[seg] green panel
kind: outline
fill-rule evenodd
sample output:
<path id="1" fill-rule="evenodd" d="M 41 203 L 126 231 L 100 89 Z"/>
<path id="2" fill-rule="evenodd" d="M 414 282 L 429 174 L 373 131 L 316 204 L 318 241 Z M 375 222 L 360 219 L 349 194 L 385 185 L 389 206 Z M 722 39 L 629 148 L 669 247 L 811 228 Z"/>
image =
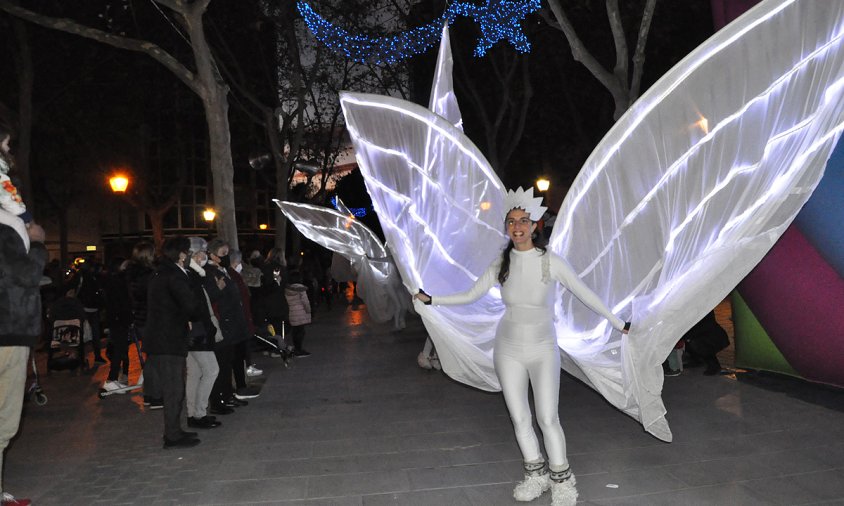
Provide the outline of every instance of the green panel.
<path id="1" fill-rule="evenodd" d="M 735 337 L 735 367 L 769 371 L 802 378 L 791 366 L 773 342 L 738 292 L 734 290 L 731 296 Z"/>

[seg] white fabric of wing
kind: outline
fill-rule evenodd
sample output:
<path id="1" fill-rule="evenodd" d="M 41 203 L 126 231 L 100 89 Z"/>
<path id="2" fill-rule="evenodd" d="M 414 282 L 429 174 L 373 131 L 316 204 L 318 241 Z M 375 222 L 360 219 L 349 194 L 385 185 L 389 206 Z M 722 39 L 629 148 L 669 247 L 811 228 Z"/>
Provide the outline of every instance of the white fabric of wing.
<path id="1" fill-rule="evenodd" d="M 567 259 L 591 288 L 621 317 L 633 320 L 633 331 L 625 337 L 611 331 L 607 324 L 566 292 L 558 309 L 558 338 L 564 353 L 563 368 L 584 379 L 621 410 L 639 419 L 648 431 L 666 441 L 672 437 L 664 416 L 661 363 L 681 335 L 720 302 L 766 253 L 796 215 L 824 173 L 825 164 L 844 126 L 844 98 L 841 91 L 844 74 L 844 0 L 813 2 L 766 0 L 719 32 L 672 69 L 631 107 L 589 157 L 563 204 L 551 240 L 551 249 Z M 708 132 L 698 121 L 705 116 L 708 122 Z"/>
<path id="2" fill-rule="evenodd" d="M 429 101 L 429 110 L 439 115 L 462 131 L 462 117 L 454 90 L 452 74 L 453 63 L 448 26 L 446 23 L 443 28 L 434 78 Z"/>
<path id="3" fill-rule="evenodd" d="M 414 292 L 423 287 L 431 294 L 450 294 L 469 288 L 502 250 L 506 242 L 503 232 L 503 186 L 479 150 L 455 125 L 428 109 L 396 98 L 343 92 L 341 97 L 346 123 L 355 147 L 357 159 L 390 249 L 409 291 Z M 416 304 L 417 308 L 436 346 L 443 370 L 453 378 L 483 390 L 498 390 L 499 386 L 492 362 L 492 352 L 495 328 L 503 310 L 498 290 L 491 290 L 489 294 L 470 305 L 436 309 Z"/>
<path id="4" fill-rule="evenodd" d="M 370 229 L 356 219 L 349 213 L 345 213 L 329 208 L 302 203 L 275 201 L 284 214 L 304 236 L 320 245 L 347 258 L 356 272 L 357 292 L 366 305 L 367 311 L 375 322 L 385 322 L 391 320 L 397 312 L 404 312 L 408 304 L 395 293 L 397 272 L 380 240 Z"/>

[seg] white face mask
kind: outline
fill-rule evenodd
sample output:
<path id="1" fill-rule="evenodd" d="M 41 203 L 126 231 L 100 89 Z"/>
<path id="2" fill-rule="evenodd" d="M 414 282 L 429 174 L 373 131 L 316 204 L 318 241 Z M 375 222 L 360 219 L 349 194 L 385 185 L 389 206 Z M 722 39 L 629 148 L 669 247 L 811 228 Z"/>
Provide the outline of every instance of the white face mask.
<path id="1" fill-rule="evenodd" d="M 239 263 L 234 269 L 235 271 L 239 273 L 241 272 L 243 267 L 242 263 Z"/>
<path id="2" fill-rule="evenodd" d="M 208 260 L 207 256 L 205 256 L 200 262 L 200 266 L 204 267 L 207 264 Z"/>

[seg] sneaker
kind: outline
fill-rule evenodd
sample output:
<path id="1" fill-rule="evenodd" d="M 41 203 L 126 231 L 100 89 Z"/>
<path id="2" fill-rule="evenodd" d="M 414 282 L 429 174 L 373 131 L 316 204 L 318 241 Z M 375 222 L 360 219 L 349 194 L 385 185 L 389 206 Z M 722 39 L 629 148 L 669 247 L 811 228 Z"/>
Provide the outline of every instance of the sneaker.
<path id="1" fill-rule="evenodd" d="M 13 495 L 6 493 L 2 493 L 2 506 L 27 506 L 31 504 L 31 499 L 16 499 Z"/>
<path id="2" fill-rule="evenodd" d="M 128 375 L 124 373 L 120 373 L 120 374 L 117 381 L 125 385 L 129 385 L 129 380 Z"/>
<path id="3" fill-rule="evenodd" d="M 303 350 L 294 351 L 293 355 L 298 358 L 307 357 L 311 355 L 311 353 L 307 351 L 302 349 Z"/>
<path id="4" fill-rule="evenodd" d="M 150 403 L 147 407 L 151 410 L 159 409 L 163 409 L 163 399 L 157 398 L 150 398 Z"/>
<path id="5" fill-rule="evenodd" d="M 166 449 L 185 448 L 189 448 L 198 445 L 200 442 L 200 440 L 193 437 L 183 436 L 175 440 L 164 438 L 163 448 Z"/>
<path id="6" fill-rule="evenodd" d="M 539 497 L 545 492 L 551 488 L 550 474 L 546 471 L 544 474 L 536 475 L 530 475 L 526 474 L 524 480 L 518 483 L 514 489 L 513 496 L 516 501 L 525 502 L 532 501 Z"/>
<path id="7" fill-rule="evenodd" d="M 255 366 L 255 364 L 250 364 L 246 370 L 246 374 L 247 376 L 252 377 L 259 376 L 263 374 L 263 370 L 260 369 Z"/>
<path id="8" fill-rule="evenodd" d="M 245 400 L 239 399 L 235 396 L 234 396 L 226 401 L 225 400 L 225 405 L 229 407 L 234 407 L 234 408 L 246 406 L 250 403 L 249 402 Z"/>
<path id="9" fill-rule="evenodd" d="M 551 506 L 574 506 L 577 502 L 578 492 L 575 486 L 576 484 L 576 480 L 573 474 L 568 478 L 561 482 L 553 482 L 551 486 L 552 496 Z"/>
<path id="10" fill-rule="evenodd" d="M 114 393 L 123 394 L 127 393 L 125 392 L 126 385 L 116 380 L 106 381 L 103 385 L 102 389 L 106 392 L 111 392 L 116 390 L 118 391 Z"/>
<path id="11" fill-rule="evenodd" d="M 678 369 L 673 369 L 666 364 L 664 362 L 663 367 L 664 377 L 675 377 L 680 375 L 681 371 Z"/>
<path id="12" fill-rule="evenodd" d="M 257 398 L 260 394 L 260 390 L 253 387 L 243 387 L 237 389 L 234 395 L 235 399 L 242 400 Z"/>
<path id="13" fill-rule="evenodd" d="M 145 395 L 143 397 L 143 405 L 146 406 L 150 406 L 152 397 Z"/>

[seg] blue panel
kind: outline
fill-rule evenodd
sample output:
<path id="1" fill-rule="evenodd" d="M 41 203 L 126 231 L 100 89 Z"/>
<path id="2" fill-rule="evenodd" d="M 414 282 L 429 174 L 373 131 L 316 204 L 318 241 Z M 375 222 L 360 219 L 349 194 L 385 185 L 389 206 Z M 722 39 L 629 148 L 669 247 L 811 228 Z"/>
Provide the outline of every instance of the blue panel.
<path id="1" fill-rule="evenodd" d="M 844 279 L 844 137 L 841 137 L 827 164 L 826 171 L 816 190 L 796 218 L 795 223 L 807 239 L 840 276 Z"/>

